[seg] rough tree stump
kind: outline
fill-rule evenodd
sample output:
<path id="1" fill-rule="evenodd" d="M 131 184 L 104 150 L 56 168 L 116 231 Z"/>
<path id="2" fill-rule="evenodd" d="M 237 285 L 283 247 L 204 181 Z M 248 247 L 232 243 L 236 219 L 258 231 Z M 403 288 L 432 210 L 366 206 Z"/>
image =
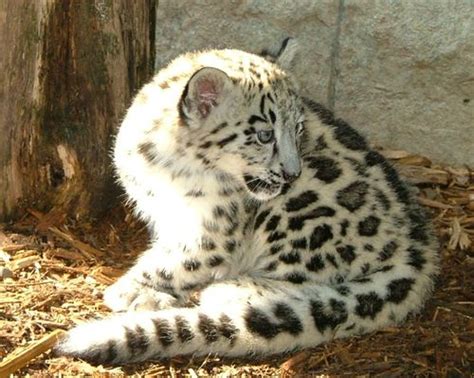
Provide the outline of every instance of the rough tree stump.
<path id="1" fill-rule="evenodd" d="M 73 216 L 96 216 L 114 203 L 115 193 L 110 158 L 113 135 L 134 93 L 152 74 L 153 64 L 154 26 L 156 0 L 129 1 L 125 0 L 108 1 L 104 0 L 54 0 L 42 1 L 20 0 L 2 0 L 0 4 L 0 221 L 17 218 L 29 207 L 44 211 L 58 210 Z"/>

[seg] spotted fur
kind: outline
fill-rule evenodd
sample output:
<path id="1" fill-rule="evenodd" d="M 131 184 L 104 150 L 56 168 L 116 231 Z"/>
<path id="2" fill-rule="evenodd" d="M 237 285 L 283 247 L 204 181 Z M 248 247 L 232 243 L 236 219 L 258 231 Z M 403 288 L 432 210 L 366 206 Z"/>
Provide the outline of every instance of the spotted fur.
<path id="1" fill-rule="evenodd" d="M 335 338 L 369 332 L 404 320 L 408 314 L 419 310 L 432 291 L 434 278 L 438 270 L 437 244 L 424 214 L 392 166 L 351 127 L 320 105 L 300 96 L 296 85 L 287 72 L 290 67 L 296 42 L 287 39 L 278 58 L 267 59 L 236 50 L 214 50 L 187 54 L 176 59 L 140 91 L 125 118 L 117 137 L 114 156 L 118 176 L 138 214 L 149 223 L 153 240 L 151 246 L 128 272 L 105 292 L 105 302 L 112 310 L 123 313 L 75 327 L 56 348 L 59 354 L 78 357 L 96 363 L 119 364 L 174 356 L 179 354 L 236 356 L 278 353 L 317 345 Z M 200 303 L 189 305 L 189 296 L 198 291 Z"/>

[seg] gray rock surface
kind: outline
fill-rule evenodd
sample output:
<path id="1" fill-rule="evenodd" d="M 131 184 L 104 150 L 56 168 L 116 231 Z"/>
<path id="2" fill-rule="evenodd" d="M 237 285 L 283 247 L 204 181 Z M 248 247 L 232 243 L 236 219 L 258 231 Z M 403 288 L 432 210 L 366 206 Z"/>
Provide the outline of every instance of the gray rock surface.
<path id="1" fill-rule="evenodd" d="M 295 60 L 295 70 L 300 78 L 310 71 L 315 80 L 305 80 L 305 93 L 312 96 L 319 101 L 326 102 L 330 74 L 333 45 L 338 9 L 337 2 L 323 2 L 308 0 L 293 1 L 289 0 L 268 1 L 256 0 L 239 0 L 221 1 L 217 0 L 185 1 L 161 0 L 157 9 L 156 66 L 157 70 L 179 54 L 191 50 L 210 48 L 235 48 L 257 53 L 265 49 L 277 48 L 287 36 L 296 36 L 301 45 L 300 58 Z"/>
<path id="2" fill-rule="evenodd" d="M 182 52 L 207 48 L 235 48 L 255 52 L 278 46 L 286 36 L 295 36 L 302 46 L 293 68 L 304 94 L 328 106 L 377 144 L 390 148 L 403 149 L 423 154 L 435 160 L 460 165 L 467 164 L 474 166 L 474 107 L 474 1 L 422 0 L 340 0 L 336 1 L 290 0 L 196 0 L 192 1 L 160 0 L 157 11 L 156 44 L 156 66 L 157 70 Z"/>
<path id="3" fill-rule="evenodd" d="M 342 17 L 338 57 L 338 71 L 335 93 L 335 111 L 370 136 L 372 140 L 389 147 L 410 150 L 439 160 L 457 164 L 469 164 L 474 166 L 474 1 L 443 1 L 423 0 L 394 2 L 363 0 L 346 0 Z"/>

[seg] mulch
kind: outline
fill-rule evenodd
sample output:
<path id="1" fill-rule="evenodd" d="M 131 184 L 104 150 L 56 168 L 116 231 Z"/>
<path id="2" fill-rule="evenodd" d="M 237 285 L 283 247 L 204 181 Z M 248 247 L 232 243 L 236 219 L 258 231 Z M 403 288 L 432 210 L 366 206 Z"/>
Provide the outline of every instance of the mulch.
<path id="1" fill-rule="evenodd" d="M 132 264 L 138 253 L 146 248 L 148 240 L 145 226 L 134 218 L 126 208 L 119 207 L 99 222 L 90 223 L 76 219 L 66 219 L 60 211 L 53 210 L 45 215 L 31 208 L 22 220 L 11 224 L 0 224 L 0 359 L 0 376 L 17 376 L 90 375 L 96 377 L 147 376 L 193 377 L 213 375 L 226 376 L 265 376 L 324 375 L 393 376 L 404 375 L 469 376 L 473 373 L 474 344 L 474 172 L 467 167 L 456 168 L 433 164 L 428 158 L 402 151 L 382 150 L 383 154 L 391 159 L 405 178 L 416 185 L 420 201 L 430 212 L 442 245 L 442 269 L 434 296 L 420 315 L 410 317 L 406 323 L 398 327 L 389 327 L 368 335 L 335 341 L 319 347 L 293 354 L 257 360 L 222 359 L 213 355 L 203 358 L 179 357 L 164 361 L 116 368 L 94 367 L 80 360 L 53 357 L 49 349 L 58 336 L 75 324 L 106 315 L 109 311 L 102 303 L 102 291 L 112 283 Z"/>

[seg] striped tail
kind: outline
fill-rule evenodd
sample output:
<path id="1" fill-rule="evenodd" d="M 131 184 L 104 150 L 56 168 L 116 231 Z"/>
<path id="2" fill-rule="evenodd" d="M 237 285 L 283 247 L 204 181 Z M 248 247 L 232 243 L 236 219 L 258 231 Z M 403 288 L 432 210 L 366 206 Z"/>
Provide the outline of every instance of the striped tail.
<path id="1" fill-rule="evenodd" d="M 309 283 L 298 284 L 264 279 L 245 279 L 212 284 L 202 292 L 200 306 L 188 308 L 175 308 L 153 312 L 131 312 L 115 315 L 109 318 L 81 325 L 71 330 L 55 349 L 57 354 L 77 357 L 95 364 L 118 364 L 165 358 L 180 355 L 205 355 L 214 353 L 223 356 L 269 355 L 307 347 L 312 347 L 331 339 L 369 332 L 403 320 L 410 313 L 419 310 L 432 291 L 434 277 L 437 272 L 435 261 L 426 261 L 420 269 L 409 260 L 405 264 L 390 266 L 390 270 L 380 270 L 361 278 L 332 286 Z"/>

